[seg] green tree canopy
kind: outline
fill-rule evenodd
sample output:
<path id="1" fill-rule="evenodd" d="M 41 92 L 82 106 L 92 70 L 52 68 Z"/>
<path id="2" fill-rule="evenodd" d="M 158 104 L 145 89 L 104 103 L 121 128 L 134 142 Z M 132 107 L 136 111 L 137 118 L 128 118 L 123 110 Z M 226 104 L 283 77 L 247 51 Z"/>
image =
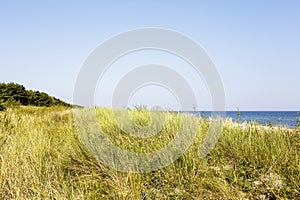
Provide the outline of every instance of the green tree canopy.
<path id="1" fill-rule="evenodd" d="M 57 98 L 50 96 L 47 94 L 43 92 L 28 90 L 26 90 L 24 86 L 16 83 L 0 83 L 0 102 L 2 105 L 6 102 L 10 102 L 12 101 L 20 103 L 22 105 L 44 106 L 48 106 L 46 107 L 58 105 L 65 106 L 71 106 L 71 105 Z"/>

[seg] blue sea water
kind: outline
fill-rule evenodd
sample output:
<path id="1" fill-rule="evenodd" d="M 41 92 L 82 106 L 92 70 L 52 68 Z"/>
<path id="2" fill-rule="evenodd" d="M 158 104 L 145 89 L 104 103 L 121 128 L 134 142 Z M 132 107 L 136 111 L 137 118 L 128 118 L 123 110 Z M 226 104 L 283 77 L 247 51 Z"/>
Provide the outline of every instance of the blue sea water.
<path id="1" fill-rule="evenodd" d="M 273 124 L 271 125 L 276 126 L 281 125 L 287 127 L 297 127 L 298 123 L 300 123 L 300 121 L 297 122 L 297 120 L 300 120 L 300 115 L 299 111 L 240 111 L 240 121 L 241 123 L 246 122 L 256 122 L 263 125 L 268 125 Z M 238 120 L 238 112 L 236 111 L 226 111 L 224 117 L 228 118 L 232 118 L 233 121 L 237 122 Z M 208 111 L 190 111 L 187 113 L 191 113 L 200 116 L 208 117 L 212 116 L 212 112 Z"/>

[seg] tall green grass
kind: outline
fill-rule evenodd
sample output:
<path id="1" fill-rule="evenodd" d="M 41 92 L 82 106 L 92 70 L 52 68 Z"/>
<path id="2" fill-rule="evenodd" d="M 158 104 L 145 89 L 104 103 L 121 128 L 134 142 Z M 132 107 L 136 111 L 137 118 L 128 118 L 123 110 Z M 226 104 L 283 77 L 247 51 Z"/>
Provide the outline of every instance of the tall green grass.
<path id="1" fill-rule="evenodd" d="M 62 107 L 47 108 L 27 107 L 21 107 L 16 109 L 10 109 L 0 112 L 0 199 L 269 199 L 273 198 L 294 199 L 300 199 L 300 134 L 299 129 L 271 128 L 266 129 L 258 125 L 248 126 L 234 126 L 230 121 L 226 122 L 221 136 L 215 148 L 203 159 L 199 159 L 199 150 L 210 123 L 207 119 L 202 118 L 198 120 L 198 132 L 193 144 L 180 158 L 166 168 L 146 173 L 124 173 L 113 170 L 100 163 L 91 155 L 80 141 L 75 126 L 71 109 Z M 101 127 L 113 143 L 125 149 L 138 152 L 148 152 L 162 147 L 174 138 L 178 129 L 180 115 L 168 113 L 161 133 L 145 140 L 129 136 L 120 129 L 113 112 L 109 109 L 97 109 L 97 118 Z M 138 110 L 128 112 L 133 122 L 142 126 L 149 126 L 151 118 L 149 111 Z M 125 120 L 122 116 L 127 111 L 123 110 L 117 115 Z"/>

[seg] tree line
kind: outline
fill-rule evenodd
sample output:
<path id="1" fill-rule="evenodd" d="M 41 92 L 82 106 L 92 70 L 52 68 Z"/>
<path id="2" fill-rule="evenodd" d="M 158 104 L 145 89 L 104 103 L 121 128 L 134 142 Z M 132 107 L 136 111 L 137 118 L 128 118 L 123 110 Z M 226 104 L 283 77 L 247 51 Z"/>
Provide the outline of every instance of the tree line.
<path id="1" fill-rule="evenodd" d="M 0 83 L 0 110 L 3 109 L 8 106 L 15 105 L 21 105 L 28 106 L 26 105 L 39 106 L 59 106 L 57 105 L 70 107 L 71 105 L 57 98 L 50 96 L 44 92 L 28 90 L 22 85 L 15 83 Z"/>

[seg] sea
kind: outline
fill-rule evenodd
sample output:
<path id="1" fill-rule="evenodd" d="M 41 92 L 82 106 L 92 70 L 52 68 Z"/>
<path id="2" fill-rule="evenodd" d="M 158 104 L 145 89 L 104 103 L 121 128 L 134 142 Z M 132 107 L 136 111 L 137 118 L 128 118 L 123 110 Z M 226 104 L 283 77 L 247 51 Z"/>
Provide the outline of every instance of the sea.
<path id="1" fill-rule="evenodd" d="M 240 111 L 240 118 L 238 115 L 238 111 L 225 111 L 223 117 L 227 118 L 231 118 L 234 122 L 238 122 L 242 123 L 247 122 L 257 122 L 258 124 L 272 126 L 282 126 L 290 128 L 295 128 L 299 126 L 300 126 L 300 111 Z M 183 113 L 189 113 L 193 114 L 197 116 L 203 116 L 209 118 L 213 116 L 213 112 L 209 111 L 187 111 Z"/>

